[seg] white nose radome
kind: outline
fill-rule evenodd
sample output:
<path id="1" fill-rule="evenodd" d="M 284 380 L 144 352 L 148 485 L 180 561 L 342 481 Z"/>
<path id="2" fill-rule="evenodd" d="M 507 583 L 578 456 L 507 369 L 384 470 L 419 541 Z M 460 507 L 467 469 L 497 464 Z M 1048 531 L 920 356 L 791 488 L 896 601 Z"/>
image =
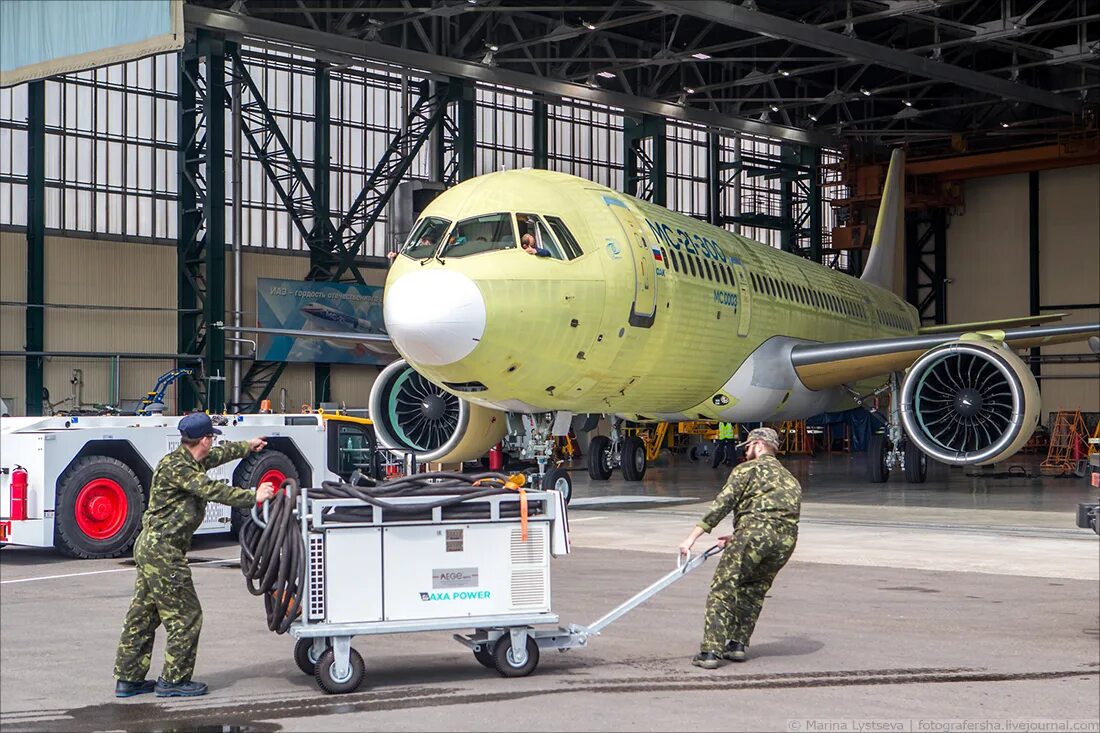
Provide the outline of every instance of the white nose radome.
<path id="1" fill-rule="evenodd" d="M 399 352 L 413 364 L 441 366 L 455 363 L 471 353 L 484 333 L 486 318 L 485 302 L 476 284 L 468 277 L 452 270 L 427 270 L 405 274 L 387 287 L 384 298 L 384 315 L 387 331 Z"/>

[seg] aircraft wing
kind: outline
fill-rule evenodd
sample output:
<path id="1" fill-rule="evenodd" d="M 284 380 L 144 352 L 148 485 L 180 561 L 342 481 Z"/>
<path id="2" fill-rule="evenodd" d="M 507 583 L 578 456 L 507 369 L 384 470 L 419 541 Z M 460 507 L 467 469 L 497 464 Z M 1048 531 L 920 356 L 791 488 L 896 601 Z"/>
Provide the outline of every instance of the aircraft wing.
<path id="1" fill-rule="evenodd" d="M 1060 312 L 1038 315 L 1017 317 L 1005 319 L 957 324 L 948 324 L 919 327 L 918 334 L 956 333 L 962 331 L 975 331 L 993 329 L 1000 329 L 1015 326 L 1029 326 L 1060 321 L 1069 314 Z"/>
<path id="2" fill-rule="evenodd" d="M 262 334 L 280 336 L 289 336 L 301 338 L 311 338 L 327 340 L 348 341 L 362 343 L 369 349 L 378 353 L 399 356 L 388 334 L 379 334 L 352 332 L 251 327 L 221 326 L 222 330 L 229 332 Z"/>
<path id="3" fill-rule="evenodd" d="M 932 348 L 961 338 L 1003 342 L 1016 349 L 1088 340 L 1091 348 L 1096 349 L 1094 339 L 1100 332 L 1100 323 L 1079 325 L 1057 326 L 1003 330 L 962 331 L 918 335 L 909 337 L 796 345 L 791 354 L 792 363 L 801 381 L 811 390 L 819 390 L 856 382 L 860 380 L 907 369 L 920 355 Z"/>

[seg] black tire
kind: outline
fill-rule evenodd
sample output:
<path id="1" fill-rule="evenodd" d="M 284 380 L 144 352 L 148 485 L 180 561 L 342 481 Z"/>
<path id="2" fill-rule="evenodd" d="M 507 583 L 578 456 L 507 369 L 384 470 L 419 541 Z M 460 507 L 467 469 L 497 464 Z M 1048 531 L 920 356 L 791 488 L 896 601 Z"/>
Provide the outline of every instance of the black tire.
<path id="1" fill-rule="evenodd" d="M 350 652 L 351 673 L 347 680 L 333 680 L 332 673 L 335 661 L 335 654 L 334 649 L 330 647 L 319 658 L 315 667 L 314 677 L 321 689 L 330 694 L 341 694 L 353 692 L 358 689 L 363 680 L 365 668 L 362 657 L 353 647 Z"/>
<path id="2" fill-rule="evenodd" d="M 141 528 L 141 519 L 145 506 L 145 497 L 142 485 L 133 470 L 119 460 L 104 456 L 87 456 L 74 460 L 57 481 L 56 492 L 54 545 L 60 552 L 71 557 L 83 559 L 113 558 L 123 554 L 131 548 Z M 100 519 L 104 506 L 109 510 L 106 517 Z"/>
<path id="3" fill-rule="evenodd" d="M 512 648 L 511 635 L 507 633 L 496 642 L 493 651 L 494 666 L 502 676 L 511 678 L 528 676 L 534 671 L 539 662 L 539 647 L 533 638 L 528 636 L 526 641 L 527 659 L 523 665 L 517 666 L 512 660 L 511 652 Z"/>
<path id="4" fill-rule="evenodd" d="M 294 649 L 294 660 L 299 669 L 308 676 L 314 676 L 316 672 L 316 665 L 319 659 L 314 659 L 312 649 L 314 640 L 311 638 L 301 638 L 296 641 Z"/>
<path id="5" fill-rule="evenodd" d="M 624 479 L 628 481 L 641 481 L 646 473 L 647 465 L 646 447 L 643 441 L 634 435 L 625 439 L 622 444 L 621 466 Z"/>
<path id="6" fill-rule="evenodd" d="M 925 483 L 927 477 L 928 461 L 927 457 L 913 441 L 906 439 L 904 446 L 904 455 L 905 465 L 904 474 L 907 482 L 916 484 Z"/>
<path id="7" fill-rule="evenodd" d="M 496 665 L 494 660 L 493 651 L 488 642 L 480 644 L 478 649 L 473 652 L 476 660 L 483 666 L 489 669 L 496 669 Z"/>
<path id="8" fill-rule="evenodd" d="M 884 483 L 889 479 L 890 471 L 886 463 L 886 459 L 888 447 L 888 440 L 884 434 L 873 433 L 870 437 L 867 452 L 868 479 L 873 483 Z"/>
<path id="9" fill-rule="evenodd" d="M 251 453 L 239 463 L 233 474 L 233 485 L 243 488 L 256 488 L 267 473 L 274 471 L 281 473 L 283 477 L 299 480 L 299 474 L 293 462 L 287 455 L 276 449 L 266 448 L 258 453 Z M 230 530 L 232 538 L 238 538 L 241 527 L 251 519 L 251 509 L 233 508 L 231 516 Z"/>
<path id="10" fill-rule="evenodd" d="M 697 445 L 691 445 L 688 450 L 688 459 L 694 462 L 700 460 L 702 453 L 700 447 Z"/>
<path id="11" fill-rule="evenodd" d="M 587 465 L 590 478 L 597 481 L 605 481 L 609 479 L 612 473 L 611 462 L 611 440 L 605 436 L 594 436 L 589 443 Z"/>
<path id="12" fill-rule="evenodd" d="M 549 469 L 543 477 L 542 488 L 547 489 L 555 489 L 562 493 L 564 500 L 567 505 L 570 501 L 572 496 L 572 481 L 569 472 L 563 468 L 557 467 Z"/>

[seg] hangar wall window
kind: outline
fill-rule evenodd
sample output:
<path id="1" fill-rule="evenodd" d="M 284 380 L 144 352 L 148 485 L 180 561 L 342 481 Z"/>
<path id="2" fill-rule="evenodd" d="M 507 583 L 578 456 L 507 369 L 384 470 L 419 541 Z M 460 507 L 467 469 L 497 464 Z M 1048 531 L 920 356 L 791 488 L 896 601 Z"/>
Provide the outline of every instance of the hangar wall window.
<path id="1" fill-rule="evenodd" d="M 621 110 L 600 105 L 576 101 L 571 104 L 548 104 L 548 168 L 567 173 L 600 183 L 618 191 L 623 189 L 623 139 Z"/>
<path id="2" fill-rule="evenodd" d="M 667 204 L 668 208 L 690 216 L 705 219 L 707 212 L 707 131 L 704 126 L 669 120 L 666 124 L 666 154 L 667 158 L 666 175 Z"/>
<path id="3" fill-rule="evenodd" d="M 476 172 L 480 174 L 531 167 L 533 163 L 533 102 L 529 95 L 524 95 L 519 89 L 478 83 L 476 90 L 477 135 L 476 140 Z"/>

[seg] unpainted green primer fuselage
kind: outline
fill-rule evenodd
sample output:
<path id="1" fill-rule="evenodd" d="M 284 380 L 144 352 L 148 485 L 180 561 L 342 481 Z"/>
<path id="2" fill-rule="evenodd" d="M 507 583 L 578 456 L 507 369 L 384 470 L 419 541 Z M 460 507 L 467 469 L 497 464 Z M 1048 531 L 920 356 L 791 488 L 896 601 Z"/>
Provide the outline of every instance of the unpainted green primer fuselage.
<path id="1" fill-rule="evenodd" d="M 474 281 L 485 303 L 485 330 L 474 350 L 453 364 L 433 365 L 408 361 L 436 385 L 482 383 L 482 392 L 451 390 L 474 403 L 505 410 L 604 413 L 646 418 L 759 420 L 805 417 L 821 410 L 822 402 L 792 400 L 782 378 L 790 364 L 748 361 L 769 340 L 827 342 L 914 335 L 917 330 L 916 310 L 891 292 L 794 255 L 570 175 L 538 170 L 520 170 L 483 175 L 446 191 L 423 213 L 456 222 L 480 215 L 507 212 L 557 216 L 565 222 L 585 254 L 571 261 L 532 256 L 517 248 L 458 257 L 424 258 L 397 257 L 388 277 L 386 292 L 404 276 L 435 269 L 457 270 Z M 839 391 L 826 399 L 829 410 L 844 406 L 846 397 Z"/>

